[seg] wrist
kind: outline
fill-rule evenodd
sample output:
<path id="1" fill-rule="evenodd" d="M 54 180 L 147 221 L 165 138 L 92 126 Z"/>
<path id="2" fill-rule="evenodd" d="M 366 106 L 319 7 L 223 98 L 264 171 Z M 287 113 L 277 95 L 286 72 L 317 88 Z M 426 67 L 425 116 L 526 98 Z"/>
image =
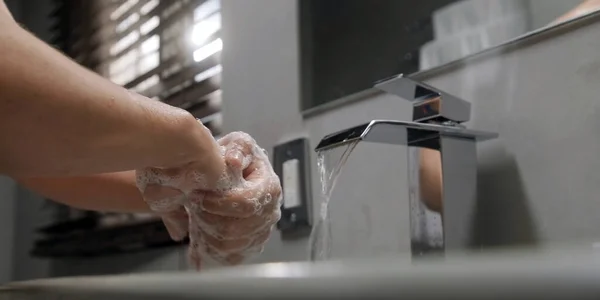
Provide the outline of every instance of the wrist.
<path id="1" fill-rule="evenodd" d="M 201 122 L 190 114 L 191 119 L 188 131 L 191 135 L 190 143 L 191 141 L 191 153 L 188 159 L 188 163 L 193 164 L 195 169 L 197 169 L 206 179 L 206 183 L 210 186 L 215 185 L 225 170 L 225 163 L 220 152 L 220 148 L 209 129 L 204 126 Z"/>

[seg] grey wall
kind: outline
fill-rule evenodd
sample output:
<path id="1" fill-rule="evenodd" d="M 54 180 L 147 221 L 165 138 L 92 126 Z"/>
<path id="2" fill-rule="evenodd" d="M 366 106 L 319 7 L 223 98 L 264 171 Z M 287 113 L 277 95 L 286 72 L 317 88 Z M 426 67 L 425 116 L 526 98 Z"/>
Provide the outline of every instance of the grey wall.
<path id="1" fill-rule="evenodd" d="M 432 84 L 471 101 L 473 105 L 473 120 L 469 126 L 499 132 L 501 138 L 480 148 L 481 207 L 477 225 L 481 237 L 489 244 L 528 241 L 549 242 L 599 237 L 599 220 L 595 213 L 599 209 L 600 177 L 598 170 L 600 163 L 598 158 L 600 123 L 600 88 L 597 84 L 600 79 L 600 24 L 596 16 L 596 23 L 550 39 L 542 40 L 508 53 L 470 61 L 465 65 L 451 71 L 424 79 Z M 523 238 L 524 231 L 530 232 Z"/>
<path id="2" fill-rule="evenodd" d="M 300 113 L 299 101 L 298 52 L 296 1 L 267 0 L 251 1 L 223 0 L 223 39 L 229 41 L 223 52 L 223 119 L 225 131 L 243 130 L 254 136 L 259 144 L 271 151 L 278 142 L 297 136 L 309 136 L 313 147 L 324 134 L 356 124 L 362 120 L 381 117 L 397 118 L 405 105 L 402 101 L 388 97 L 379 98 L 380 103 L 362 102 L 304 122 Z M 331 201 L 358 201 L 364 199 L 383 201 L 387 205 L 372 205 L 371 216 L 378 220 L 394 220 L 395 225 L 387 227 L 395 236 L 390 236 L 405 249 L 409 248 L 408 230 L 404 223 L 408 222 L 407 203 L 380 196 L 404 192 L 401 188 L 406 181 L 402 166 L 404 155 L 396 149 L 377 148 L 373 154 L 373 148 L 359 146 L 344 174 L 340 180 L 338 189 L 346 189 L 348 193 L 337 193 Z M 263 253 L 256 261 L 305 260 L 307 256 L 306 239 L 282 241 L 276 232 Z M 318 200 L 320 184 L 317 180 L 315 167 L 313 169 L 313 197 Z M 366 178 L 373 178 L 364 182 L 365 189 L 357 188 L 356 183 Z M 383 180 L 376 180 L 381 173 L 391 175 Z M 390 202 L 395 209 L 390 211 Z M 312 166 L 316 166 L 314 155 Z M 390 160 L 400 164 L 389 164 Z M 398 235 L 396 230 L 405 233 Z M 377 157 L 377 161 L 368 158 Z"/>
<path id="3" fill-rule="evenodd" d="M 251 1 L 229 0 L 222 0 L 222 13 L 223 39 L 225 44 L 222 56 L 223 62 L 223 122 L 225 131 L 241 130 L 252 134 L 258 142 L 269 150 L 281 139 L 303 132 L 303 123 L 300 115 L 299 74 L 299 65 L 297 7 L 295 0 L 255 0 Z M 265 254 L 259 257 L 259 261 L 302 259 L 307 255 L 303 241 L 283 243 L 279 238 L 272 238 L 266 250 Z"/>
<path id="4" fill-rule="evenodd" d="M 598 103 L 600 71 L 600 22 L 510 53 L 482 60 L 425 80 L 473 102 L 473 121 L 468 126 L 500 132 L 501 139 L 480 146 L 480 199 L 474 224 L 475 239 L 486 246 L 507 245 L 540 245 L 582 238 L 595 238 L 600 224 L 597 214 L 600 204 L 597 200 L 600 189 L 598 149 L 600 142 L 596 137 L 600 131 Z M 255 136 L 260 144 L 269 149 L 286 136 L 307 135 L 314 147 L 321 137 L 336 130 L 374 118 L 406 119 L 410 116 L 406 105 L 402 100 L 386 95 L 378 95 L 302 121 L 298 106 L 297 52 L 295 1 L 268 0 L 252 1 L 223 0 L 225 40 L 229 41 L 223 56 L 224 124 L 226 130 L 244 130 Z M 406 152 L 399 148 L 362 145 L 358 147 L 344 170 L 332 201 L 342 213 L 333 216 L 333 222 L 338 234 L 347 237 L 345 245 L 356 247 L 371 241 L 379 246 L 364 250 L 373 253 L 393 249 L 405 252 L 409 250 L 407 191 L 404 174 Z M 289 242 L 274 236 L 260 261 L 301 260 L 306 258 L 306 239 Z M 363 222 L 366 217 L 375 220 L 373 226 L 385 234 L 370 240 L 367 233 L 357 234 L 352 221 Z M 317 173 L 313 168 L 313 198 L 319 199 Z"/>

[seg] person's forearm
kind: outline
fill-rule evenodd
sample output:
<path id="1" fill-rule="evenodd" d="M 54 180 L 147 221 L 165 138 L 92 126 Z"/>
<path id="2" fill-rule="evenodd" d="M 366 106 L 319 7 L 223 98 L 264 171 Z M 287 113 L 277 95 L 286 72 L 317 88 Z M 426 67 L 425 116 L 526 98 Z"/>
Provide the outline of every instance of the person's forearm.
<path id="1" fill-rule="evenodd" d="M 70 176 L 130 170 L 148 166 L 167 167 L 180 165 L 192 161 L 216 162 L 218 158 L 216 146 L 210 132 L 196 122 L 192 115 L 185 111 L 132 93 L 83 68 L 34 37 L 5 16 L 0 16 L 0 128 L 0 172 L 14 177 L 41 176 Z"/>
<path id="2" fill-rule="evenodd" d="M 75 177 L 53 178 L 26 178 L 18 179 L 19 183 L 37 193 L 48 198 L 75 208 L 89 210 L 111 212 L 148 212 L 149 210 L 135 184 L 135 172 L 130 171 L 126 172 L 112 173 Z"/>
<path id="3" fill-rule="evenodd" d="M 8 8 L 3 0 L 0 0 L 0 25 L 3 25 L 4 22 L 7 22 L 14 21 L 14 19 L 10 13 L 10 12 L 8 9 Z"/>
<path id="4" fill-rule="evenodd" d="M 440 151 L 424 148 L 420 149 L 419 164 L 419 175 L 421 199 L 428 209 L 438 212 L 442 212 L 443 204 L 442 195 L 443 187 L 442 176 L 441 155 Z"/>
<path id="5" fill-rule="evenodd" d="M 590 13 L 596 11 L 600 9 L 600 0 L 586 0 L 581 3 L 577 6 L 552 22 L 551 24 L 554 24 L 567 21 Z"/>

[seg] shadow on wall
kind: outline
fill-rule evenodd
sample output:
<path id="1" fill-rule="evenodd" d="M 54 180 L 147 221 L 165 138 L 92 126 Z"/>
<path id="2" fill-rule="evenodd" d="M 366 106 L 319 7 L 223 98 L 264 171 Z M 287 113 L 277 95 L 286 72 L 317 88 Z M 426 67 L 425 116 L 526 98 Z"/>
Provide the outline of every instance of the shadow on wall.
<path id="1" fill-rule="evenodd" d="M 528 199 L 516 161 L 511 155 L 505 155 L 496 159 L 494 163 L 480 166 L 478 177 L 478 199 L 473 228 L 473 241 L 476 246 L 484 247 L 537 246 L 539 240 L 536 226 L 529 205 Z"/>

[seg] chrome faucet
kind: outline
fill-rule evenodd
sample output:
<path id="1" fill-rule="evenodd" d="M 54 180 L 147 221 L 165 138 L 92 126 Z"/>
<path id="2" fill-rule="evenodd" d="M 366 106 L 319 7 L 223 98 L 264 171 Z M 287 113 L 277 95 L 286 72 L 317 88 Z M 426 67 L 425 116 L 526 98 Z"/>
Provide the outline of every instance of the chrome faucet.
<path id="1" fill-rule="evenodd" d="M 376 120 L 325 136 L 316 148 L 316 152 L 336 147 L 354 141 L 361 141 L 408 146 L 408 165 L 411 241 L 411 250 L 413 257 L 428 254 L 472 249 L 471 228 L 476 207 L 477 187 L 477 169 L 476 142 L 496 138 L 498 134 L 466 129 L 462 124 L 470 119 L 470 103 L 423 83 L 399 75 L 376 83 L 374 87 L 412 102 L 413 122 L 390 120 Z M 421 185 L 419 171 L 421 148 L 433 149 L 441 153 L 441 207 L 439 214 L 430 211 L 424 206 L 420 192 Z"/>

